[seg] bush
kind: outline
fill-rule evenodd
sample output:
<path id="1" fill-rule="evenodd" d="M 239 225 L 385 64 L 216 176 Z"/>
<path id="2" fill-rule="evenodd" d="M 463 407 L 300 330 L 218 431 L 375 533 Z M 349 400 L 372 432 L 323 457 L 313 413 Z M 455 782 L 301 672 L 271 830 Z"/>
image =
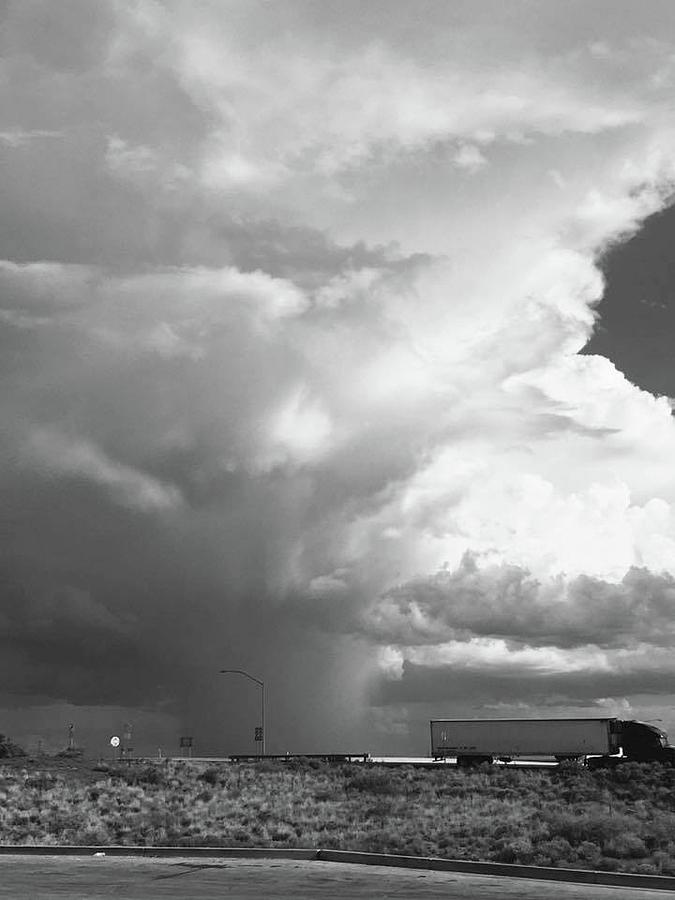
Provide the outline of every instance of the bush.
<path id="1" fill-rule="evenodd" d="M 108 771 L 111 777 L 129 786 L 144 785 L 163 785 L 165 782 L 164 774 L 158 767 L 151 765 L 139 767 L 133 766 L 110 767 Z M 106 771 L 97 765 L 96 771 Z"/>
<path id="2" fill-rule="evenodd" d="M 0 767 L 0 843 L 113 843 L 132 845 L 295 847 L 307 846 L 556 866 L 675 874 L 675 774 L 661 767 L 628 763 L 623 771 L 588 772 L 570 764 L 557 771 L 527 771 L 501 768 L 467 771 L 450 768 L 424 770 L 357 764 L 332 765 L 312 760 L 283 760 L 273 765 L 256 761 L 199 769 L 196 764 L 116 765 L 104 775 L 78 764 L 77 770 L 22 759 L 19 764 Z M 625 777 L 633 767 L 636 781 Z"/>
<path id="3" fill-rule="evenodd" d="M 604 845 L 603 849 L 605 854 L 612 857 L 623 858 L 630 858 L 635 859 L 644 857 L 646 850 L 645 842 L 635 834 L 625 833 L 614 837 Z"/>
<path id="4" fill-rule="evenodd" d="M 322 787 L 317 790 L 314 795 L 314 800 L 317 802 L 328 802 L 342 800 L 341 792 L 339 792 L 333 787 L 327 786 L 329 787 Z"/>
<path id="5" fill-rule="evenodd" d="M 564 863 L 568 863 L 574 860 L 576 856 L 572 847 L 566 839 L 561 837 L 557 837 L 550 840 L 543 841 L 538 844 L 536 850 L 536 857 L 534 861 L 538 865 L 549 866 L 556 867 Z"/>
<path id="6" fill-rule="evenodd" d="M 220 779 L 218 770 L 212 767 L 208 768 L 198 776 L 198 780 L 203 782 L 213 787 L 218 784 Z"/>
<path id="7" fill-rule="evenodd" d="M 506 843 L 498 851 L 495 857 L 497 861 L 508 863 L 515 863 L 526 864 L 531 861 L 533 853 L 533 846 L 531 841 L 527 838 L 517 838 Z"/>
<path id="8" fill-rule="evenodd" d="M 55 755 L 55 758 L 64 759 L 83 759 L 84 755 L 84 748 L 79 748 L 74 747 L 70 748 L 67 748 L 57 752 Z"/>
<path id="9" fill-rule="evenodd" d="M 609 816 L 603 811 L 587 811 L 577 815 L 573 812 L 544 811 L 543 818 L 548 826 L 551 835 L 556 835 L 566 840 L 573 846 L 588 842 L 602 846 L 608 841 L 612 839 L 617 832 L 621 830 L 622 823 Z"/>
<path id="10" fill-rule="evenodd" d="M 289 757 L 289 760 L 282 760 L 281 763 L 283 766 L 291 771 L 312 773 L 322 769 L 327 765 L 323 760 L 317 759 L 313 759 L 306 757 Z"/>
<path id="11" fill-rule="evenodd" d="M 601 856 L 601 848 L 595 843 L 588 841 L 583 841 L 577 846 L 576 851 L 580 860 L 587 864 L 596 865 Z"/>
<path id="12" fill-rule="evenodd" d="M 391 774 L 372 771 L 374 772 L 361 772 L 349 780 L 346 785 L 347 790 L 354 790 L 363 793 L 369 793 L 382 795 L 398 793 L 398 788 Z"/>
<path id="13" fill-rule="evenodd" d="M 10 740 L 9 738 L 2 734 L 0 734 L 0 758 L 9 758 L 24 757 L 27 755 L 24 749 Z"/>
<path id="14" fill-rule="evenodd" d="M 56 784 L 56 779 L 53 775 L 43 772 L 36 772 L 35 774 L 28 777 L 24 783 L 27 788 L 35 790 L 39 792 L 50 789 Z"/>

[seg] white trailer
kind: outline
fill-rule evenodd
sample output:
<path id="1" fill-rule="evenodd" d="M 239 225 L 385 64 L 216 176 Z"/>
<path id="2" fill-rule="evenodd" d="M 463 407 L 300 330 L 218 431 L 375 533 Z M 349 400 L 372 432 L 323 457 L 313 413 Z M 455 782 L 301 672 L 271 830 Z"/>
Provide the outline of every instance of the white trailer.
<path id="1" fill-rule="evenodd" d="M 621 723 L 615 718 L 560 718 L 556 719 L 456 719 L 431 720 L 431 753 L 434 758 L 455 757 L 460 765 L 495 760 L 509 760 L 521 757 L 554 757 L 559 760 L 582 758 L 591 755 L 607 756 L 618 753 L 621 748 L 620 733 Z"/>

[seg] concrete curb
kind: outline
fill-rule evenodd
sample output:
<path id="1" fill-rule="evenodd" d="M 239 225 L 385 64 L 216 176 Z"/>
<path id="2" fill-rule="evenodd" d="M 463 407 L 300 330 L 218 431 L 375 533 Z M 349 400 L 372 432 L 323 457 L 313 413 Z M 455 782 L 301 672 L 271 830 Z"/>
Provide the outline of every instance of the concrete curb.
<path id="1" fill-rule="evenodd" d="M 675 877 L 617 873 L 597 871 L 445 859 L 433 857 L 421 857 L 339 850 L 315 849 L 177 847 L 119 846 L 98 846 L 0 845 L 0 855 L 45 856 L 93 856 L 98 853 L 118 857 L 181 858 L 214 858 L 287 859 L 407 868 L 491 876 L 622 887 L 628 887 L 675 892 Z"/>
<path id="2" fill-rule="evenodd" d="M 119 857 L 187 858 L 272 858 L 308 860 L 318 860 L 320 851 L 312 849 L 240 848 L 197 847 L 127 846 L 29 845 L 0 845 L 0 855 L 55 856 L 93 856 L 97 854 Z"/>
<path id="3" fill-rule="evenodd" d="M 334 862 L 347 862 L 365 865 L 389 866 L 473 874 L 604 885 L 675 891 L 675 877 L 605 872 L 601 871 L 532 866 L 512 864 L 450 860 L 432 857 L 419 857 L 347 851 L 326 850 L 320 849 L 317 856 L 319 860 Z"/>

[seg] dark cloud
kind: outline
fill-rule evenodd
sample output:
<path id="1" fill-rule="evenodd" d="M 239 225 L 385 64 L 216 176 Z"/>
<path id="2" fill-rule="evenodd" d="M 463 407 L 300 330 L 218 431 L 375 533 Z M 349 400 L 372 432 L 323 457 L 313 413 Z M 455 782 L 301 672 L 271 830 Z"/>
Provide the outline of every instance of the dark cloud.
<path id="1" fill-rule="evenodd" d="M 245 271 L 261 269 L 277 277 L 291 278 L 309 290 L 322 286 L 329 279 L 344 272 L 358 271 L 366 268 L 381 269 L 393 275 L 399 273 L 411 275 L 419 268 L 432 262 L 432 257 L 422 253 L 404 255 L 395 244 L 387 246 L 369 246 L 361 241 L 351 245 L 341 245 L 330 239 L 327 234 L 317 229 L 271 219 L 257 219 L 250 216 L 229 217 L 221 210 L 210 210 L 207 202 L 184 227 L 193 231 L 186 230 L 183 239 L 183 250 L 175 254 L 185 263 L 212 265 L 222 264 L 224 257 Z M 173 233 L 179 233 L 182 224 L 177 221 Z"/>
<path id="2" fill-rule="evenodd" d="M 524 516 L 531 490 L 552 559 L 558 508 L 575 507 L 571 527 L 589 511 L 592 534 L 602 533 L 603 501 L 586 488 L 605 477 L 606 440 L 641 434 L 626 452 L 629 482 L 646 457 L 642 421 L 660 425 L 659 414 L 623 418 L 615 412 L 624 397 L 610 378 L 582 416 L 577 408 L 587 386 L 572 357 L 559 395 L 549 386 L 507 393 L 509 376 L 556 364 L 587 333 L 598 288 L 594 245 L 575 212 L 597 179 L 602 197 L 590 213 L 591 233 L 613 233 L 643 210 L 641 189 L 626 202 L 621 125 L 639 123 L 644 107 L 639 86 L 616 92 L 608 75 L 612 47 L 586 48 L 590 33 L 574 17 L 554 66 L 519 49 L 536 35 L 502 15 L 431 3 L 422 18 L 404 4 L 348 4 L 346 15 L 318 4 L 114 2 L 21 0 L 0 4 L 3 29 L 0 215 L 0 578 L 0 695 L 4 703 L 83 712 L 104 735 L 104 716 L 154 709 L 153 742 L 164 729 L 197 735 L 201 750 L 249 749 L 260 700 L 257 685 L 218 676 L 221 667 L 242 668 L 266 680 L 272 750 L 364 749 L 364 737 L 406 723 L 370 716 L 368 688 L 377 677 L 381 644 L 432 654 L 427 644 L 497 637 L 512 648 L 669 647 L 672 578 L 634 569 L 617 585 L 590 577 L 546 582 L 513 565 L 478 570 L 467 556 L 459 568 L 388 591 L 364 619 L 361 611 L 387 586 L 463 551 L 510 532 L 512 495 L 484 486 L 522 484 Z M 517 692 L 528 698 L 540 675 L 517 659 L 464 666 L 454 685 L 478 698 Z M 402 682 L 381 688 L 386 705 L 434 692 L 434 670 L 405 663 Z M 668 492 L 649 527 L 648 548 L 660 559 L 669 554 Z M 549 697 L 581 692 L 581 675 L 549 676 Z M 545 59 L 560 18 L 555 13 L 536 37 Z M 629 65 L 614 57 L 611 71 L 643 72 L 641 46 Z M 507 560 L 523 534 L 501 547 Z M 589 160 L 588 145 L 602 148 L 597 164 Z M 645 691 L 652 682 L 632 666 Z"/>
<path id="3" fill-rule="evenodd" d="M 41 706 L 66 703 L 86 743 L 88 708 L 120 705 L 137 725 L 140 744 L 149 749 L 143 726 L 152 708 L 165 714 L 163 733 L 157 725 L 153 744 L 177 746 L 177 734 L 195 734 L 203 752 L 251 751 L 253 726 L 258 724 L 259 695 L 254 684 L 217 675 L 222 667 L 244 668 L 267 681 L 271 748 L 314 751 L 346 742 L 352 748 L 364 723 L 358 673 L 368 653 L 346 636 L 324 634 L 289 616 L 276 591 L 279 563 L 290 551 L 295 531 L 281 544 L 279 538 L 292 524 L 272 493 L 242 478 L 226 497 L 205 512 L 163 523 L 132 508 L 113 503 L 86 481 L 41 478 L 24 469 L 14 469 L 12 478 L 5 465 L 2 518 L 0 614 L 0 693 L 3 705 Z M 344 660 L 352 660 L 355 681 L 343 675 Z M 30 732 L 41 734 L 37 721 Z"/>
<path id="4" fill-rule="evenodd" d="M 114 697 L 118 695 L 119 672 L 121 668 L 127 671 L 139 668 L 141 648 L 137 639 L 135 617 L 130 613 L 114 613 L 84 590 L 67 585 L 61 588 L 49 587 L 35 578 L 35 587 L 8 583 L 0 584 L 0 675 L 4 692 L 12 692 L 21 697 L 60 699 L 68 696 L 75 702 L 83 702 L 87 698 Z"/>
<path id="5" fill-rule="evenodd" d="M 624 698 L 639 694 L 666 697 L 672 696 L 672 676 L 660 667 L 641 666 L 625 668 L 619 662 L 603 670 L 588 668 L 567 672 L 534 671 L 507 664 L 491 667 L 455 666 L 433 667 L 406 663 L 401 680 L 382 681 L 373 691 L 373 702 L 385 705 L 408 703 L 431 703 L 436 709 L 436 715 L 443 715 L 442 710 L 475 710 L 494 708 L 496 703 L 515 710 L 519 703 L 534 708 L 588 707 L 608 698 Z"/>
<path id="6" fill-rule="evenodd" d="M 380 639 L 403 645 L 434 644 L 450 641 L 468 641 L 475 637 L 501 638 L 511 643 L 536 647 L 572 648 L 593 645 L 604 648 L 634 647 L 642 642 L 663 647 L 672 645 L 675 640 L 675 578 L 668 573 L 657 574 L 641 568 L 631 568 L 620 582 L 615 584 L 585 575 L 569 580 L 562 577 L 541 582 L 525 569 L 511 565 L 478 566 L 475 556 L 466 554 L 457 570 L 444 570 L 429 578 L 420 578 L 388 591 L 370 613 L 369 622 L 372 633 Z"/>

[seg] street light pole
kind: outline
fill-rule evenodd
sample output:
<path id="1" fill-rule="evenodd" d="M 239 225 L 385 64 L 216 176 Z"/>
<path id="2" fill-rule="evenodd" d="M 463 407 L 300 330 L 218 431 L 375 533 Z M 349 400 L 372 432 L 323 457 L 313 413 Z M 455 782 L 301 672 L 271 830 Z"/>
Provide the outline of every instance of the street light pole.
<path id="1" fill-rule="evenodd" d="M 226 669 L 220 670 L 219 674 L 238 674 L 243 676 L 259 685 L 261 689 L 261 716 L 262 738 L 261 743 L 262 755 L 265 756 L 265 743 L 266 739 L 265 722 L 265 686 L 264 681 L 259 679 L 240 669 Z"/>

